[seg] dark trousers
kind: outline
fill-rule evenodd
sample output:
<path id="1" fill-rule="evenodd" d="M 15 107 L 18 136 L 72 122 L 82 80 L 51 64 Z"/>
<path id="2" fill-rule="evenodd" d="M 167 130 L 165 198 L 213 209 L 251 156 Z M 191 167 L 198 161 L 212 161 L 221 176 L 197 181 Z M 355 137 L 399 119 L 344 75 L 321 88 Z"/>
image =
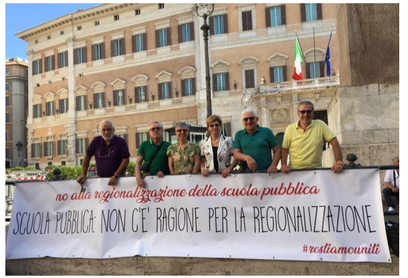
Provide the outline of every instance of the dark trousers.
<path id="1" fill-rule="evenodd" d="M 397 199 L 399 204 L 399 189 L 395 194 L 390 188 L 386 187 L 383 190 L 383 192 L 384 198 L 388 207 L 392 207 L 395 208 L 395 205 L 393 203 L 392 196 L 395 196 Z"/>

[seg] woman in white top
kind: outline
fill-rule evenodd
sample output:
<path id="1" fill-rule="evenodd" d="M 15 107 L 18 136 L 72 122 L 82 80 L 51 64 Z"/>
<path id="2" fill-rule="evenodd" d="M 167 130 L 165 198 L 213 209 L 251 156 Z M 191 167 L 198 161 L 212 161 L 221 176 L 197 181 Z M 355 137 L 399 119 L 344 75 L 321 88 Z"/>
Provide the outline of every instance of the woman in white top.
<path id="1" fill-rule="evenodd" d="M 231 162 L 233 155 L 233 138 L 225 136 L 221 134 L 222 125 L 222 121 L 220 116 L 216 115 L 212 115 L 207 118 L 207 127 L 211 134 L 207 139 L 202 140 L 200 144 L 201 166 L 201 172 L 202 176 L 207 176 L 211 173 L 220 173 L 224 178 L 228 176 L 237 163 L 237 160 L 234 158 L 231 164 Z"/>

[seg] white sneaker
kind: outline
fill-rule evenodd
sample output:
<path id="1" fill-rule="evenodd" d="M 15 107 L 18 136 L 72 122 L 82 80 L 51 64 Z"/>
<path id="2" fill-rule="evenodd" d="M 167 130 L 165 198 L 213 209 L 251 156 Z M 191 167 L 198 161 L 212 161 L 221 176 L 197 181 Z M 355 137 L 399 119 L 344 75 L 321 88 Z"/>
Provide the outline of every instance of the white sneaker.
<path id="1" fill-rule="evenodd" d="M 388 211 L 391 212 L 396 210 L 392 207 L 389 207 Z"/>

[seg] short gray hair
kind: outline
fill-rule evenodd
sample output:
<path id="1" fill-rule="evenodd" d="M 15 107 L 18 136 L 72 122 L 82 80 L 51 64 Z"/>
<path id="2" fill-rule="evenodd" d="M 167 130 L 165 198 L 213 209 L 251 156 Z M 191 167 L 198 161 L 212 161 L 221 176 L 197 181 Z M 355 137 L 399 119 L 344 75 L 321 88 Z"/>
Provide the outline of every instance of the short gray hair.
<path id="1" fill-rule="evenodd" d="M 115 128 L 113 122 L 109 120 L 105 119 L 106 120 L 101 121 L 99 127 L 101 130 L 102 128 L 102 124 L 106 122 L 106 123 L 110 124 L 111 128 L 115 129 L 113 128 Z"/>
<path id="2" fill-rule="evenodd" d="M 253 108 L 247 107 L 249 108 L 244 109 L 241 114 L 241 119 L 245 113 L 254 113 L 252 114 L 256 117 L 258 117 L 257 114 L 256 110 L 253 109 Z"/>
<path id="3" fill-rule="evenodd" d="M 314 111 L 314 104 L 310 101 L 304 100 L 306 101 L 301 101 L 298 105 L 298 109 L 299 111 L 299 107 L 302 105 L 306 105 L 311 106 L 313 111 Z"/>
<path id="4" fill-rule="evenodd" d="M 150 125 L 153 124 L 158 124 L 161 128 L 162 129 L 163 129 L 163 125 L 158 121 L 151 121 L 148 125 L 150 129 Z"/>
<path id="5" fill-rule="evenodd" d="M 190 125 L 185 122 L 179 122 L 175 125 L 175 129 L 177 129 L 179 127 L 186 127 L 188 131 L 189 130 Z"/>
<path id="6" fill-rule="evenodd" d="M 399 162 L 399 156 L 396 156 L 392 158 L 392 162 L 396 161 L 397 159 Z"/>

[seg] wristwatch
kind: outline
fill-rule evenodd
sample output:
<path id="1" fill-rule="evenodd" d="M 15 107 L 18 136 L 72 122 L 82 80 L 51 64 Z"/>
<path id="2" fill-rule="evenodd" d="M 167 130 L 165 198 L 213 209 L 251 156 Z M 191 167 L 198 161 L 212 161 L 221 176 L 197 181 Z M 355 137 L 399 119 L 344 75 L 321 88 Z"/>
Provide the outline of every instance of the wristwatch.
<path id="1" fill-rule="evenodd" d="M 117 180 L 119 177 L 119 175 L 115 174 L 112 176 L 115 177 Z"/>
<path id="2" fill-rule="evenodd" d="M 343 161 L 339 160 L 338 162 L 337 160 L 335 164 L 339 165 L 343 165 Z"/>

